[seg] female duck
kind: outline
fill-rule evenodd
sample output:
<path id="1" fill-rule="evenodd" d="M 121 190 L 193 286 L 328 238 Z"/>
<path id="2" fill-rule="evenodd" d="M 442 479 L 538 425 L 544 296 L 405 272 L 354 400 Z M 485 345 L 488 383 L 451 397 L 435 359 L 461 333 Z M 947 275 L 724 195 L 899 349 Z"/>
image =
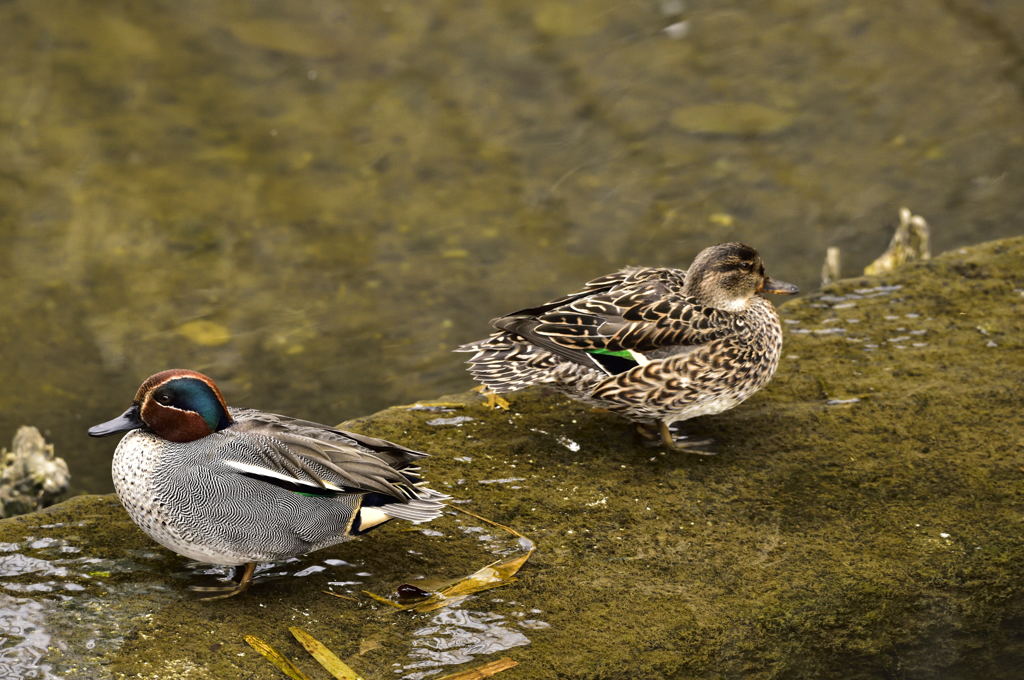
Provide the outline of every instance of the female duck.
<path id="1" fill-rule="evenodd" d="M 757 293 L 795 294 L 796 286 L 769 278 L 758 252 L 743 243 L 723 243 L 702 250 L 688 270 L 630 267 L 586 283 L 583 289 L 543 305 L 496 318 L 490 323 L 500 331 L 485 339 L 459 347 L 456 351 L 475 352 L 468 362 L 471 375 L 493 393 L 509 392 L 533 385 L 549 385 L 581 401 L 623 414 L 637 422 L 642 435 L 659 438 L 670 448 L 705 453 L 694 448 L 707 442 L 684 442 L 673 437 L 670 426 L 676 422 L 733 408 L 767 384 L 777 368 L 782 346 L 781 326 L 775 308 Z"/>
<path id="2" fill-rule="evenodd" d="M 197 590 L 225 592 L 210 599 L 234 596 L 248 588 L 257 562 L 277 561 L 340 543 L 396 517 L 420 523 L 440 516 L 446 496 L 425 487 L 414 463 L 426 455 L 387 441 L 262 411 L 227 407 L 218 387 L 208 376 L 190 370 L 172 369 L 151 376 L 139 387 L 132 405 L 119 417 L 89 429 L 89 435 L 98 437 L 128 430 L 113 455 L 113 479 L 116 492 L 134 522 L 159 543 L 180 554 L 202 562 L 236 566 L 237 584 L 221 588 L 193 588 Z"/>

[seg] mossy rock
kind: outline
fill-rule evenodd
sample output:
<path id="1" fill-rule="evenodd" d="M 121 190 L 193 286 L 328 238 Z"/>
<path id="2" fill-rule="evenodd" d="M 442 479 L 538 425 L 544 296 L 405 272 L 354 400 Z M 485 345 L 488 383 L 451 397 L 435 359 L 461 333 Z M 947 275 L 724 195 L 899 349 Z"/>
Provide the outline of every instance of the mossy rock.
<path id="1" fill-rule="evenodd" d="M 0 522 L 5 610 L 14 625 L 4 659 L 16 669 L 35 663 L 62 677 L 278 678 L 279 673 L 242 641 L 244 634 L 264 638 L 317 677 L 326 677 L 287 634 L 287 626 L 302 625 L 370 679 L 416 676 L 507 655 L 519 662 L 508 678 L 1012 678 L 1024 667 L 1022 573 L 1021 386 L 1024 382 L 1024 237 L 965 248 L 881 277 L 846 280 L 783 307 L 787 347 L 776 380 L 735 411 L 689 423 L 691 435 L 715 439 L 715 457 L 686 456 L 640 445 L 625 422 L 539 390 L 513 396 L 511 412 L 485 410 L 472 392 L 443 398 L 450 412 L 396 407 L 346 423 L 346 427 L 434 452 L 424 471 L 435 486 L 469 502 L 462 506 L 511 526 L 537 541 L 538 551 L 513 584 L 472 597 L 441 614 L 401 614 L 359 595 L 363 588 L 383 594 L 406 580 L 458 577 L 515 548 L 492 527 L 452 515 L 418 529 L 393 523 L 372 535 L 269 570 L 282 573 L 234 599 L 200 603 L 184 587 L 205 577 L 140 534 L 111 496 L 82 496 L 35 514 Z M 358 602 L 330 597 L 324 590 L 354 595 Z"/>

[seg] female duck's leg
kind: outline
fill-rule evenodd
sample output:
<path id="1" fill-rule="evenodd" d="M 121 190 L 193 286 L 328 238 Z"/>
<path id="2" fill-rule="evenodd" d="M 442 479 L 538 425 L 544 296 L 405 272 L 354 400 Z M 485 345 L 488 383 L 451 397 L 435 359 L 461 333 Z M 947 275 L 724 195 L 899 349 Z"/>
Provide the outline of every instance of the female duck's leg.
<path id="1" fill-rule="evenodd" d="M 671 430 L 671 423 L 667 421 L 661 421 L 659 426 L 662 441 L 665 446 L 672 450 L 705 456 L 716 455 L 716 452 L 712 451 L 704 450 L 704 447 L 710 446 L 714 440 L 708 439 L 697 441 L 688 441 L 685 437 L 679 438 L 675 437 Z"/>

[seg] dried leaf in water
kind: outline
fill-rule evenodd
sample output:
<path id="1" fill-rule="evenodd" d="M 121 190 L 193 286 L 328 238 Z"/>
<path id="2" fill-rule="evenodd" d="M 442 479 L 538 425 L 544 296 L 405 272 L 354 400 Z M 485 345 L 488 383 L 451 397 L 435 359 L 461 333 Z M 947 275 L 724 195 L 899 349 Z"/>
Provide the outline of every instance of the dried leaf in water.
<path id="1" fill-rule="evenodd" d="M 461 508 L 448 506 L 452 509 L 504 530 L 520 539 L 520 545 L 526 550 L 525 554 L 496 561 L 480 569 L 469 576 L 431 594 L 421 591 L 429 596 L 419 601 L 409 604 L 394 601 L 364 590 L 363 592 L 375 600 L 404 611 L 429 612 L 459 602 L 467 596 L 475 593 L 509 584 L 515 581 L 515 575 L 532 555 L 536 548 L 535 544 L 516 530 Z M 411 588 L 420 589 L 406 584 L 398 588 Z"/>
<path id="2" fill-rule="evenodd" d="M 426 600 L 409 606 L 412 610 L 423 613 L 435 610 L 453 603 L 475 593 L 509 584 L 515 581 L 514 576 L 534 552 L 532 547 L 527 553 L 511 558 L 500 560 L 484 567 L 471 575 L 442 590 Z"/>
<path id="3" fill-rule="evenodd" d="M 299 643 L 335 678 L 339 680 L 365 680 L 357 673 L 328 648 L 310 634 L 299 627 L 289 627 L 289 630 Z"/>
<path id="4" fill-rule="evenodd" d="M 372 637 L 361 640 L 359 650 L 355 656 L 360 656 L 380 648 L 383 646 L 379 639 Z"/>
<path id="5" fill-rule="evenodd" d="M 359 602 L 358 598 L 325 590 L 324 589 L 323 593 L 342 599 L 350 600 L 354 602 Z"/>
<path id="6" fill-rule="evenodd" d="M 899 223 L 896 227 L 888 248 L 883 253 L 864 269 L 865 275 L 878 275 L 890 272 L 908 262 L 931 259 L 930 244 L 930 229 L 923 217 L 914 214 L 907 208 L 901 207 L 899 211 Z"/>
<path id="7" fill-rule="evenodd" d="M 371 598 L 377 601 L 391 606 L 400 609 L 405 609 L 406 607 L 389 599 L 371 592 L 372 591 L 363 590 L 362 592 Z"/>
<path id="8" fill-rule="evenodd" d="M 277 651 L 262 639 L 255 636 L 247 635 L 243 638 L 253 649 L 257 651 L 286 675 L 294 680 L 311 680 L 289 660 Z"/>
<path id="9" fill-rule="evenodd" d="M 480 680 L 494 675 L 500 672 L 516 666 L 519 663 L 507 657 L 504 657 L 495 661 L 487 663 L 469 670 L 447 675 L 436 680 Z"/>
<path id="10" fill-rule="evenodd" d="M 489 519 L 459 507 L 452 505 L 448 505 L 449 508 L 458 512 L 468 515 L 493 526 L 500 528 L 511 534 L 521 538 L 525 538 L 522 534 L 512 528 Z"/>

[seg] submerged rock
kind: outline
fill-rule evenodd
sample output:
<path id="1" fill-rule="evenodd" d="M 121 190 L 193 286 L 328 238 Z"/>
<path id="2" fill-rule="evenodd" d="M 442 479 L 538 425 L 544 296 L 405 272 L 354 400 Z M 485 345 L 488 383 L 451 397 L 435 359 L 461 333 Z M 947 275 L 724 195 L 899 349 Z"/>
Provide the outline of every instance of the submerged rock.
<path id="1" fill-rule="evenodd" d="M 363 588 L 384 595 L 403 583 L 422 586 L 462 576 L 515 549 L 494 527 L 452 514 L 421 528 L 386 526 L 372 536 L 262 570 L 251 592 L 227 601 L 199 602 L 184 587 L 213 577 L 152 543 L 133 525 L 112 496 L 83 496 L 34 514 L 0 522 L 0 601 L 9 633 L 0 661 L 16 676 L 31 667 L 39 678 L 277 678 L 281 675 L 242 641 L 243 634 L 261 636 L 315 677 L 315 665 L 290 637 L 287 626 L 301 625 L 369 679 L 422 678 L 507 655 L 521 664 L 508 675 L 525 678 L 1015 678 L 1024 663 L 1021 516 L 1021 353 L 1024 343 L 1024 237 L 963 249 L 874 278 L 844 280 L 781 308 L 787 331 L 785 355 L 774 382 L 738 409 L 686 424 L 690 435 L 716 440 L 712 458 L 664 452 L 639 445 L 626 421 L 539 390 L 511 396 L 511 412 L 485 410 L 474 392 L 445 398 L 446 406 L 472 418 L 453 428 L 428 424 L 438 415 L 429 409 L 397 406 L 344 426 L 436 453 L 423 466 L 431 485 L 467 502 L 463 507 L 513 527 L 535 541 L 539 549 L 510 586 L 472 596 L 456 607 L 424 615 L 395 612 L 359 594 Z M 355 597 L 358 602 L 330 597 L 324 590 Z"/>
<path id="2" fill-rule="evenodd" d="M 0 448 L 0 458 L 3 466 L 0 475 L 0 517 L 8 517 L 44 508 L 56 502 L 67 490 L 70 478 L 67 464 L 63 459 L 55 456 L 53 446 L 47 443 L 37 428 L 29 426 L 23 426 L 18 429 L 13 439 L 11 452 Z"/>

